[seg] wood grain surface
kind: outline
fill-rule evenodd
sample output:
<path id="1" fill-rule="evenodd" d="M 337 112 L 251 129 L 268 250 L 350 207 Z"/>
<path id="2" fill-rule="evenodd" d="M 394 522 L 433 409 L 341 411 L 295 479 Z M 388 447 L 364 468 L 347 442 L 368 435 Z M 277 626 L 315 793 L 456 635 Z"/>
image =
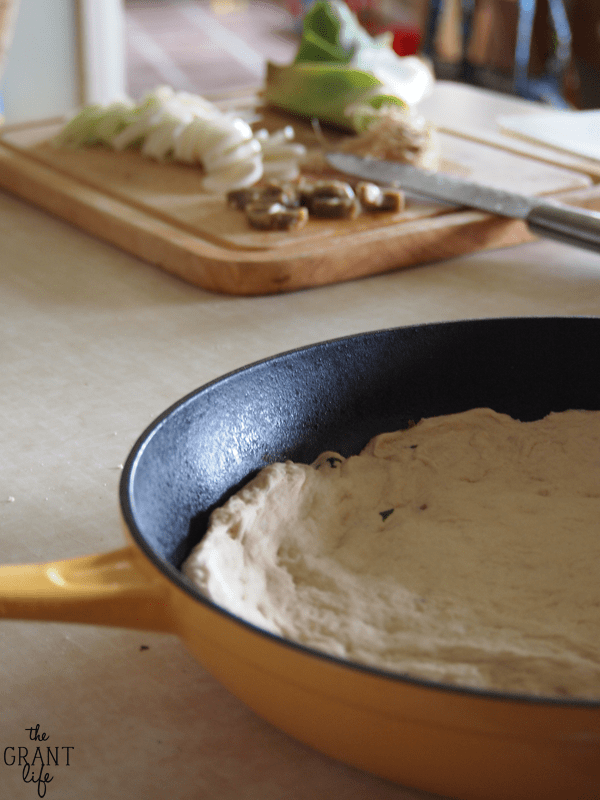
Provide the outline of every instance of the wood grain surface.
<path id="1" fill-rule="evenodd" d="M 475 251 L 520 243 L 533 238 L 523 223 L 486 214 L 409 198 L 402 213 L 362 214 L 354 221 L 310 220 L 306 227 L 296 232 L 263 232 L 250 229 L 242 213 L 228 208 L 224 196 L 202 192 L 200 169 L 173 163 L 156 163 L 135 151 L 115 152 L 99 147 L 73 151 L 55 148 L 48 140 L 57 127 L 40 125 L 7 132 L 0 144 L 0 186 L 80 228 L 186 280 L 211 291 L 240 295 L 259 295 L 298 290 L 343 281 L 440 260 Z M 583 167 L 580 171 L 510 151 L 494 143 L 487 143 L 459 134 L 439 132 L 442 171 L 501 188 L 533 195 L 572 195 L 574 203 L 600 209 L 600 190 Z M 261 109 L 261 124 L 273 130 L 293 121 L 297 138 L 312 148 L 317 145 L 309 125 L 268 109 Z"/>

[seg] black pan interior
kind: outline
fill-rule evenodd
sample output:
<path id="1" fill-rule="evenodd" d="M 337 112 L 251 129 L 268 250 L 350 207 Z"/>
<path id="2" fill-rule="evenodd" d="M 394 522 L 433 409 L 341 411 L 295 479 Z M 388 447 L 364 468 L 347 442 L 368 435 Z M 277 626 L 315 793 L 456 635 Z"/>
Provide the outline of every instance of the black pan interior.
<path id="1" fill-rule="evenodd" d="M 571 408 L 600 409 L 600 318 L 515 318 L 439 323 L 372 332 L 300 349 L 247 367 L 199 389 L 169 409 L 142 434 L 126 462 L 121 484 L 121 505 L 127 524 L 142 548 L 171 578 L 177 579 L 179 565 L 205 530 L 208 514 L 246 479 L 270 461 L 288 459 L 309 463 L 323 450 L 335 450 L 346 456 L 358 452 L 374 434 L 404 427 L 420 418 L 486 406 L 526 421 Z"/>

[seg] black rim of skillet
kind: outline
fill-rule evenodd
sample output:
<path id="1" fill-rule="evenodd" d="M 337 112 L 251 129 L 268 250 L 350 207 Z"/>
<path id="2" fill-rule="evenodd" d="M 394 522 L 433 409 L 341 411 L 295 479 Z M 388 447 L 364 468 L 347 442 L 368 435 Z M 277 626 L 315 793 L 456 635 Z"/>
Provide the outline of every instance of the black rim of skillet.
<path id="1" fill-rule="evenodd" d="M 130 452 L 124 465 L 119 490 L 120 507 L 125 522 L 136 544 L 160 572 L 187 594 L 212 610 L 261 636 L 271 639 L 281 645 L 349 669 L 431 690 L 462 694 L 489 699 L 539 705 L 565 706 L 593 710 L 600 709 L 600 698 L 581 698 L 541 695 L 493 690 L 450 684 L 411 676 L 363 664 L 329 654 L 271 633 L 226 610 L 203 595 L 185 575 L 169 559 L 161 557 L 157 551 L 148 541 L 137 522 L 133 487 L 140 462 L 147 447 L 157 433 L 172 416 L 181 412 L 200 396 L 256 369 L 267 368 L 297 355 L 315 353 L 321 348 L 336 345 L 350 345 L 359 340 L 389 334 L 437 331 L 443 334 L 459 328 L 484 333 L 491 328 L 508 330 L 516 326 L 522 333 L 550 327 L 558 326 L 561 333 L 569 330 L 577 336 L 585 330 L 593 332 L 600 346 L 600 317 L 583 316 L 541 317 L 503 317 L 427 323 L 370 331 L 332 339 L 283 352 L 251 363 L 223 375 L 203 385 L 176 401 L 161 414 L 142 432 Z M 600 392 L 593 402 L 578 407 L 600 409 Z M 250 478 L 250 473 L 227 492 L 228 497 Z M 204 525 L 212 508 L 201 515 Z M 197 534 L 195 540 L 188 544 L 186 552 L 200 539 Z M 224 495 L 213 507 L 224 502 Z M 430 416 L 425 412 L 417 418 Z M 180 554 L 178 564 L 185 557 Z"/>

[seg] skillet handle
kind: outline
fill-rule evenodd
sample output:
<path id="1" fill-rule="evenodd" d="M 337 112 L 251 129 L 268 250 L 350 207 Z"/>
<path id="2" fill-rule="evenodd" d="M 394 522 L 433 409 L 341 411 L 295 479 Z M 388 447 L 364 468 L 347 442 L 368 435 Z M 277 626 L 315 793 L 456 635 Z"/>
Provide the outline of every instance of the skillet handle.
<path id="1" fill-rule="evenodd" d="M 111 552 L 39 564 L 0 566 L 0 618 L 29 620 L 70 622 L 175 633 L 175 625 L 171 611 L 169 581 L 157 572 L 153 575 L 141 554 L 133 545 Z"/>

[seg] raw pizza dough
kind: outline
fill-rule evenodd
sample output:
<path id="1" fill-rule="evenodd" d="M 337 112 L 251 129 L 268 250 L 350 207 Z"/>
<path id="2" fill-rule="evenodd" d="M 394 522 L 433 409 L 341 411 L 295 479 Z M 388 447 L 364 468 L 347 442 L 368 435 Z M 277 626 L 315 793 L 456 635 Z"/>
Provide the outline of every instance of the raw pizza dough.
<path id="1" fill-rule="evenodd" d="M 522 423 L 488 409 L 475 409 L 463 413 L 423 420 L 411 429 L 376 436 L 359 455 L 346 459 L 336 453 L 325 453 L 311 466 L 289 462 L 271 464 L 212 515 L 208 532 L 184 564 L 183 571 L 211 600 L 262 628 L 336 656 L 425 679 L 496 690 L 563 696 L 600 697 L 600 412 L 572 411 L 551 414 L 541 421 Z"/>

